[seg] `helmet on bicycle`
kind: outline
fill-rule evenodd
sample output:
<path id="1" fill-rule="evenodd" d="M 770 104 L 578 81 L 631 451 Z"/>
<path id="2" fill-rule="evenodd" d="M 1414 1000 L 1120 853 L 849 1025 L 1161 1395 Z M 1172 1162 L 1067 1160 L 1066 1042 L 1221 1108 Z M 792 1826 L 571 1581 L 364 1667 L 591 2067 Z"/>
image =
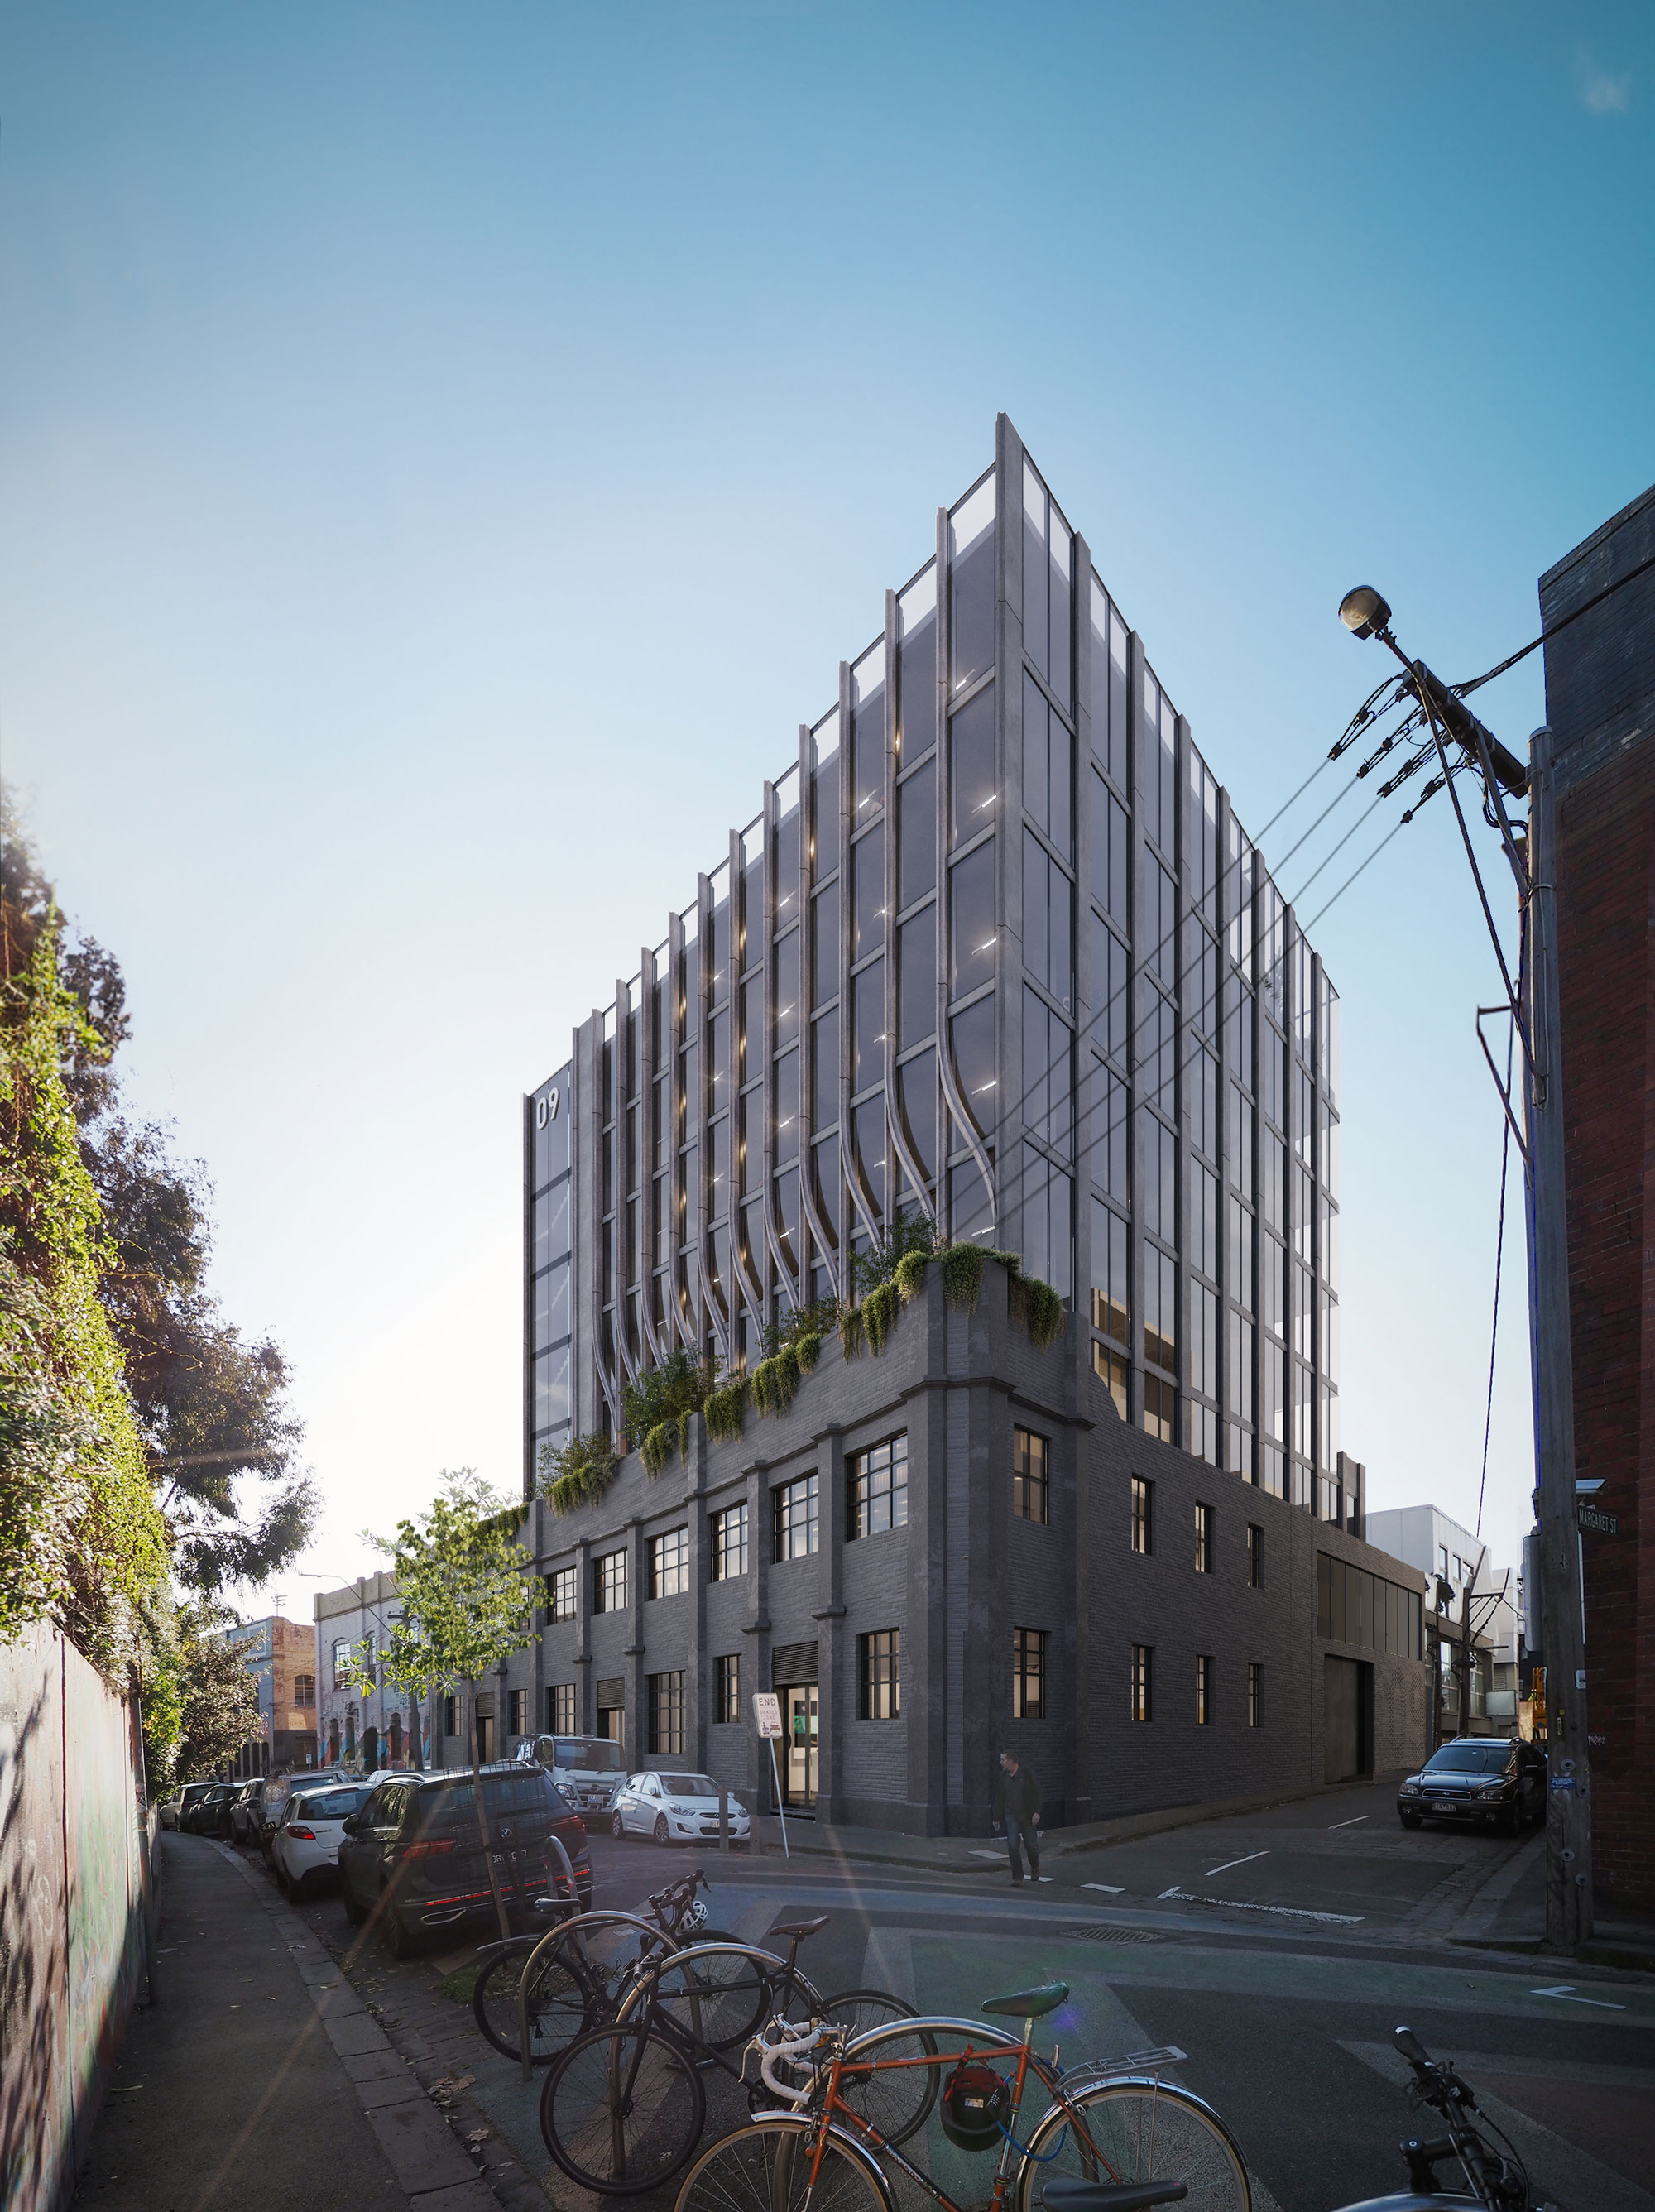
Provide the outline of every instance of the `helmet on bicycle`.
<path id="1" fill-rule="evenodd" d="M 948 2077 L 941 2094 L 940 2116 L 945 2135 L 956 2147 L 970 2153 L 996 2149 L 1010 2109 L 1010 2092 L 1004 2076 L 983 2062 L 964 2059 Z"/>

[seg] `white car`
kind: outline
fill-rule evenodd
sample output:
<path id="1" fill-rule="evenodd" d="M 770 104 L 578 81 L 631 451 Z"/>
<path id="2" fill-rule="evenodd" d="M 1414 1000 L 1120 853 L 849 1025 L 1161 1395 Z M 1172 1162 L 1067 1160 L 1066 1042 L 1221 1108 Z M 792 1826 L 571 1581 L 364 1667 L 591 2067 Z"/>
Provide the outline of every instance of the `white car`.
<path id="1" fill-rule="evenodd" d="M 298 1897 L 319 1877 L 336 1875 L 344 1820 L 363 1808 L 372 1792 L 366 1784 L 335 1784 L 321 1789 L 295 1789 L 272 1836 L 271 1856 L 277 1885 L 290 1899 Z"/>
<path id="2" fill-rule="evenodd" d="M 629 1776 L 611 1801 L 610 1820 L 611 1833 L 618 1838 L 629 1834 L 648 1834 L 661 1845 L 688 1839 L 717 1841 L 719 1834 L 719 1784 L 705 1774 L 674 1771 L 647 1771 Z M 732 1794 L 727 1800 L 731 1842 L 745 1844 L 751 1841 L 751 1818 L 745 1808 Z"/>

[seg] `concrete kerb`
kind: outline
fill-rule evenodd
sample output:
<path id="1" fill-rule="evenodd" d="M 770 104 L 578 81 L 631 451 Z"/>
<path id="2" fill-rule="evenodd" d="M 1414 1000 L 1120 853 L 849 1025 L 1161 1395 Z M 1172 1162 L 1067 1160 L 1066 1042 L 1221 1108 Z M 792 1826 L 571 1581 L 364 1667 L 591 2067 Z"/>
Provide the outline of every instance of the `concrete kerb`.
<path id="1" fill-rule="evenodd" d="M 933 1872 L 983 1873 L 984 1864 L 975 1856 L 995 1841 L 992 1836 L 924 1838 L 887 1831 L 794 1820 L 789 1821 L 786 1834 L 792 1856 L 860 1860 Z M 1042 1860 L 1051 1860 L 1113 1843 L 1135 1840 L 1183 1828 L 1311 1800 L 1350 1786 L 1348 1781 L 1275 1793 L 1168 1808 L 1064 1827 L 1042 1833 Z M 776 1814 L 755 1816 L 755 1835 L 766 1857 L 782 1855 L 781 1825 Z M 1408 1771 L 1399 1768 L 1395 1774 L 1371 1778 L 1372 1787 L 1389 1790 Z"/>
<path id="2" fill-rule="evenodd" d="M 322 2027 L 411 2212 L 499 2212 L 499 2200 L 350 1983 L 342 1965 L 326 1950 L 301 1917 L 265 1887 L 234 1849 L 216 1841 L 214 1847 L 234 1866 L 277 1929 L 307 1988 Z"/>

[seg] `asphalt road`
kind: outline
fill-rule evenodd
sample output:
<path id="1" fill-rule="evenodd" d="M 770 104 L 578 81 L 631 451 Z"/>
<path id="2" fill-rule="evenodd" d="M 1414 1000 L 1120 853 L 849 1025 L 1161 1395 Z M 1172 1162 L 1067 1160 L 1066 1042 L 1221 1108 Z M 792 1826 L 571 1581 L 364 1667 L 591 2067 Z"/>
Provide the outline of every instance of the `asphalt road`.
<path id="1" fill-rule="evenodd" d="M 1454 2057 L 1522 2150 L 1536 2184 L 1578 2212 L 1655 2212 L 1655 1978 L 1559 1966 L 1446 1941 L 1488 1875 L 1511 1872 L 1514 1844 L 1490 1836 L 1399 1828 L 1388 1794 L 1360 1787 L 1296 1806 L 1080 1853 L 1048 1854 L 1049 1882 L 1013 1892 L 1001 1861 L 952 1874 L 812 1857 L 732 1855 L 593 1838 L 597 1905 L 626 1907 L 695 1864 L 712 1878 L 711 1918 L 754 1941 L 803 1912 L 831 1916 L 800 1954 L 807 1973 L 824 1991 L 879 1985 L 928 2011 L 976 2014 L 985 1997 L 1049 1978 L 1069 1984 L 1070 2001 L 1042 2026 L 1043 2047 L 1061 2040 L 1065 2061 L 1171 2043 L 1190 2054 L 1177 2076 L 1222 2112 L 1243 2143 L 1260 2212 L 1323 2212 L 1404 2185 L 1397 2142 L 1415 2128 L 1390 2039 L 1405 2020 L 1436 2052 Z M 471 1954 L 465 1946 L 405 1966 L 371 1946 L 352 1974 L 371 1976 L 376 2002 L 429 2021 L 435 2006 L 453 2023 L 444 2063 L 474 2077 L 467 2094 L 553 2203 L 582 2212 L 590 2203 L 550 2170 L 535 2118 L 538 2093 L 478 2039 L 468 2049 L 465 2007 L 433 1996 Z M 331 1895 L 306 1905 L 305 1916 L 342 1946 L 343 1909 Z"/>

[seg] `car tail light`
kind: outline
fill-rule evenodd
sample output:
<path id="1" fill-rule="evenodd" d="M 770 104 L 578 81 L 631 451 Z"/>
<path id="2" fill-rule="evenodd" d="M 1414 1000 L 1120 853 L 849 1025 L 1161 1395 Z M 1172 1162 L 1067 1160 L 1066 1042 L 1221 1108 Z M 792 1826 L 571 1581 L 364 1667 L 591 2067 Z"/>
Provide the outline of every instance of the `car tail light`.
<path id="1" fill-rule="evenodd" d="M 406 1846 L 401 1853 L 402 1858 L 406 1862 L 451 1853 L 455 1848 L 454 1843 L 451 1839 L 419 1841 Z"/>
<path id="2" fill-rule="evenodd" d="M 314 1832 L 310 1828 L 296 1825 L 289 1825 L 286 1831 L 289 1837 L 300 1840 L 316 1840 Z"/>

